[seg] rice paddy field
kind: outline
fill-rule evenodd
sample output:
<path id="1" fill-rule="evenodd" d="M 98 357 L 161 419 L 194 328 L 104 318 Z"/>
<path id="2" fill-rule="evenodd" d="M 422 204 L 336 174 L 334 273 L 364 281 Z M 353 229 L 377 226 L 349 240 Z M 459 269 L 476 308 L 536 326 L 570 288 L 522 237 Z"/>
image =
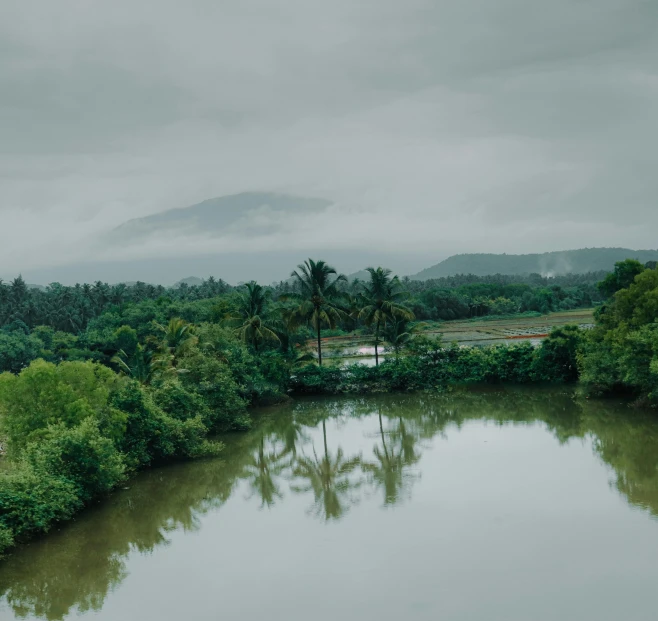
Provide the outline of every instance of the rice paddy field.
<path id="1" fill-rule="evenodd" d="M 588 328 L 594 326 L 593 309 L 580 309 L 576 310 L 551 313 L 546 315 L 530 317 L 516 317 L 500 319 L 463 320 L 439 322 L 427 322 L 421 333 L 429 338 L 442 338 L 444 343 L 449 344 L 454 342 L 461 346 L 482 346 L 498 344 L 512 344 L 524 341 L 539 344 L 555 327 L 573 324 Z M 373 340 L 372 336 L 349 335 L 323 339 L 323 360 L 329 363 L 341 365 L 357 363 L 371 365 L 375 364 Z M 380 357 L 387 354 L 385 343 L 380 349 Z M 309 341 L 308 348 L 312 351 L 316 350 L 314 342 Z"/>

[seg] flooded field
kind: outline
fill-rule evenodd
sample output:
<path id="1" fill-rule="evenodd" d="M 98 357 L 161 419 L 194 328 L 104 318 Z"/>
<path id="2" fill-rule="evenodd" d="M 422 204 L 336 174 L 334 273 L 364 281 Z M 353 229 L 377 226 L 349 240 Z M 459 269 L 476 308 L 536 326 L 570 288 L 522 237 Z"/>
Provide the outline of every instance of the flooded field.
<path id="1" fill-rule="evenodd" d="M 588 328 L 594 325 L 593 309 L 580 309 L 573 311 L 558 312 L 538 317 L 522 317 L 506 319 L 450 321 L 442 322 L 427 322 L 426 328 L 420 333 L 431 338 L 441 338 L 445 344 L 456 343 L 461 346 L 480 346 L 526 342 L 538 344 L 556 327 L 573 324 Z M 375 363 L 373 338 L 366 336 L 345 336 L 323 338 L 323 357 L 327 363 L 340 365 L 360 363 L 373 367 Z M 380 359 L 386 357 L 387 350 L 385 342 L 379 349 Z M 313 341 L 309 341 L 308 347 L 313 352 L 317 351 Z"/>

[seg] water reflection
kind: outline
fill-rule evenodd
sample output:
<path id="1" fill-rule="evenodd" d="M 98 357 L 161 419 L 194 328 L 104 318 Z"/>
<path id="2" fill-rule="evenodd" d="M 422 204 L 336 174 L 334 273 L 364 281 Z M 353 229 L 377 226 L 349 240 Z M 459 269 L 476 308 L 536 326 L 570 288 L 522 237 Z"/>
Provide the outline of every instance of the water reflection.
<path id="1" fill-rule="evenodd" d="M 309 499 L 304 505 L 311 518 L 330 523 L 349 518 L 349 511 L 367 494 L 377 495 L 383 507 L 390 508 L 413 498 L 414 486 L 421 477 L 424 453 L 434 439 L 471 421 L 488 421 L 496 425 L 530 425 L 542 422 L 561 444 L 573 438 L 591 438 L 596 455 L 612 469 L 611 485 L 632 504 L 658 516 L 658 423 L 653 418 L 619 403 L 582 401 L 566 390 L 487 389 L 466 391 L 442 396 L 412 395 L 304 400 L 263 413 L 255 431 L 229 437 L 223 459 L 184 464 L 145 473 L 117 494 L 61 530 L 20 550 L 0 564 L 0 591 L 4 604 L 16 616 L 58 620 L 75 611 L 100 610 L 109 592 L 118 587 L 127 576 L 126 559 L 135 552 L 145 554 L 168 544 L 172 530 L 197 530 L 205 513 L 216 510 L 241 489 L 253 508 L 276 511 L 289 495 Z M 349 447 L 340 427 L 358 421 L 368 424 L 368 433 Z"/>
<path id="2" fill-rule="evenodd" d="M 262 434 L 257 452 L 252 455 L 245 467 L 245 476 L 253 493 L 248 497 L 258 496 L 261 502 L 261 508 L 273 506 L 276 499 L 283 498 L 277 478 L 286 470 L 290 463 L 286 456 L 286 450 L 279 452 L 275 443 L 266 451 L 266 437 Z"/>
<path id="3" fill-rule="evenodd" d="M 374 461 L 362 463 L 363 470 L 370 475 L 369 482 L 384 492 L 384 505 L 395 505 L 403 498 L 410 496 L 412 483 L 418 478 L 419 474 L 410 469 L 420 460 L 420 454 L 416 448 L 417 440 L 407 429 L 401 417 L 395 431 L 385 432 L 380 406 L 377 413 L 379 425 L 381 443 L 374 446 L 373 451 Z M 389 435 L 388 446 L 386 436 Z"/>
<path id="4" fill-rule="evenodd" d="M 358 497 L 353 493 L 361 486 L 361 479 L 351 476 L 361 464 L 361 456 L 357 455 L 350 457 L 345 456 L 341 447 L 337 448 L 334 455 L 329 452 L 327 440 L 326 421 L 322 420 L 322 427 L 324 452 L 319 458 L 313 445 L 312 450 L 313 457 L 305 455 L 299 456 L 293 470 L 294 479 L 301 479 L 304 483 L 291 485 L 291 489 L 296 493 L 304 494 L 311 491 L 313 495 L 313 504 L 309 512 L 317 517 L 321 517 L 328 521 L 334 519 L 340 519 L 346 512 L 350 506 L 358 501 Z"/>

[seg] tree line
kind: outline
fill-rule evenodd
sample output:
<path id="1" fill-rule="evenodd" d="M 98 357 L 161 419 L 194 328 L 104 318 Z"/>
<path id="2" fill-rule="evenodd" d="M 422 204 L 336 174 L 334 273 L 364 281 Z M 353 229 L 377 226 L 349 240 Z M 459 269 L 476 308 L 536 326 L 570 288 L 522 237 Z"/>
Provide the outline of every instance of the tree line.
<path id="1" fill-rule="evenodd" d="M 463 275 L 423 281 L 410 280 L 406 277 L 398 280 L 402 289 L 408 294 L 408 303 L 420 320 L 435 319 L 447 320 L 494 314 L 511 314 L 530 311 L 545 312 L 590 306 L 604 301 L 605 297 L 595 285 L 607 275 L 604 271 L 585 274 L 571 274 L 549 278 L 536 274 L 521 276 L 483 276 Z M 101 282 L 71 286 L 53 283 L 45 287 L 29 287 L 22 277 L 18 277 L 8 282 L 0 281 L 0 328 L 23 325 L 29 328 L 44 326 L 77 335 L 85 330 L 91 321 L 107 311 L 146 301 L 167 300 L 171 302 L 183 303 L 217 298 L 241 290 L 243 286 L 234 287 L 212 276 L 198 285 L 181 284 L 174 287 L 157 286 L 141 282 L 111 285 Z M 292 278 L 270 286 L 261 286 L 275 304 L 290 295 L 301 293 L 301 282 Z M 345 296 L 358 295 L 366 284 L 357 278 L 350 280 L 341 276 L 335 284 L 336 290 Z"/>
<path id="2" fill-rule="evenodd" d="M 17 371 L 38 356 L 50 361 L 91 359 L 108 364 L 119 353 L 114 333 L 122 324 L 132 327 L 141 339 L 151 335 L 150 322 L 163 324 L 177 317 L 189 323 L 222 322 L 240 329 L 241 338 L 257 349 L 278 348 L 284 352 L 307 339 L 318 337 L 318 328 L 327 335 L 358 333 L 374 337 L 378 359 L 380 335 L 394 346 L 404 342 L 410 334 L 412 317 L 419 321 L 439 321 L 496 315 L 501 316 L 589 307 L 602 303 L 608 297 L 595 285 L 605 274 L 570 275 L 548 279 L 539 275 L 478 277 L 466 275 L 428 281 L 399 279 L 383 268 L 373 268 L 365 282 L 358 279 L 349 280 L 323 261 L 309 260 L 300 266 L 288 280 L 266 287 L 253 282 L 235 288 L 211 277 L 199 285 L 168 288 L 143 283 L 111 285 L 100 282 L 69 287 L 54 283 L 45 288 L 30 288 L 20 276 L 9 283 L 0 282 L 0 370 Z M 395 311 L 381 307 L 385 299 L 397 306 Z M 147 358 L 153 350 L 145 343 L 142 352 Z M 322 354 L 320 340 L 317 355 Z M 371 312 L 361 312 L 367 306 Z"/>

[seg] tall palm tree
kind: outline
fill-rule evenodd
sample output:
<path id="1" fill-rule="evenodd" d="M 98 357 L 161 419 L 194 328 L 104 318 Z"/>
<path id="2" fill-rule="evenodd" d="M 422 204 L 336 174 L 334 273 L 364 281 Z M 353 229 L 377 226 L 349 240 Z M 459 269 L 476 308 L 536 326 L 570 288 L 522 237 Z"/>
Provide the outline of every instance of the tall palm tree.
<path id="1" fill-rule="evenodd" d="M 266 319 L 267 305 L 269 298 L 269 292 L 254 281 L 245 284 L 245 290 L 242 294 L 237 312 L 226 319 L 228 324 L 238 324 L 234 331 L 245 343 L 251 344 L 257 353 L 261 344 L 267 341 L 280 342 L 279 336 L 275 333 L 275 324 Z"/>
<path id="2" fill-rule="evenodd" d="M 342 296 L 337 286 L 338 282 L 347 282 L 345 275 L 338 275 L 336 269 L 321 260 L 315 261 L 310 258 L 298 266 L 298 270 L 293 271 L 291 275 L 295 280 L 301 291 L 301 302 L 296 311 L 297 320 L 310 324 L 317 333 L 318 357 L 319 365 L 322 365 L 321 330 L 323 325 L 333 329 L 338 321 L 347 315 L 336 301 Z"/>
<path id="3" fill-rule="evenodd" d="M 378 348 L 381 329 L 396 318 L 410 320 L 414 318 L 413 312 L 401 302 L 407 296 L 397 276 L 391 277 L 391 270 L 380 267 L 376 268 L 370 267 L 366 269 L 370 274 L 370 282 L 365 286 L 361 297 L 364 305 L 360 312 L 359 316 L 367 326 L 375 326 L 375 352 L 376 364 L 378 367 Z"/>

